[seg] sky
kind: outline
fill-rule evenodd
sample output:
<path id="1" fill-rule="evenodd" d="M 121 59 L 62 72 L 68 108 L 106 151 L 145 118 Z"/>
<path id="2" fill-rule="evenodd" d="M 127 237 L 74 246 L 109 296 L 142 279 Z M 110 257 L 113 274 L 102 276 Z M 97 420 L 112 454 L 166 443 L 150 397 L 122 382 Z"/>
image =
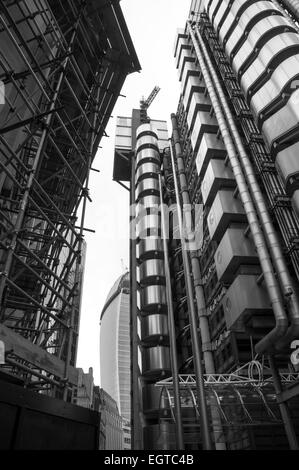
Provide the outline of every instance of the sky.
<path id="1" fill-rule="evenodd" d="M 129 192 L 112 180 L 116 116 L 131 116 L 132 107 L 138 108 L 140 99 L 149 95 L 156 84 L 162 89 L 148 111 L 150 118 L 170 121 L 170 114 L 176 111 L 180 93 L 180 88 L 173 53 L 176 30 L 184 27 L 190 7 L 190 0 L 122 0 L 121 5 L 142 69 L 140 73 L 131 74 L 127 78 L 121 93 L 125 98 L 119 97 L 106 130 L 109 138 L 103 137 L 100 148 L 93 163 L 93 168 L 99 169 L 100 173 L 92 172 L 89 187 L 92 201 L 87 208 L 85 227 L 96 231 L 96 233 L 85 232 L 87 247 L 78 349 L 77 367 L 81 367 L 87 372 L 89 367 L 93 367 L 95 384 L 100 386 L 100 365 L 99 346 L 100 328 L 99 323 L 100 315 L 110 289 L 116 280 L 129 265 Z"/>

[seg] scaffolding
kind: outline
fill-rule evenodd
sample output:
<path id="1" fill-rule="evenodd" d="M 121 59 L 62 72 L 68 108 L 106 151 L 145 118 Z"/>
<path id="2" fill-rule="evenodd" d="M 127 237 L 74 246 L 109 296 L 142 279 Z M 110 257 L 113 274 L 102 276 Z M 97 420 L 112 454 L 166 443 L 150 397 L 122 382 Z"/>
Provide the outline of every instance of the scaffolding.
<path id="1" fill-rule="evenodd" d="M 67 0 L 32 0 L 28 1 L 0 1 L 0 76 L 5 92 L 5 102 L 0 109 L 0 340 L 4 342 L 6 355 L 1 371 L 15 376 L 28 387 L 70 400 L 72 386 L 78 382 L 75 367 L 80 315 L 80 306 L 85 250 L 84 234 L 86 205 L 90 199 L 88 187 L 92 163 L 111 113 L 127 74 L 141 69 L 118 2 Z"/>

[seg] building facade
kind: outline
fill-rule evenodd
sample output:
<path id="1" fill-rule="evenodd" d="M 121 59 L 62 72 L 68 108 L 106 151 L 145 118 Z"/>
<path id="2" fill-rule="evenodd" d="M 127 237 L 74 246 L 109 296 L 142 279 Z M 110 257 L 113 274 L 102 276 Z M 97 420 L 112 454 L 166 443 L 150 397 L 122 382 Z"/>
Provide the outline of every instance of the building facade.
<path id="1" fill-rule="evenodd" d="M 94 368 L 90 367 L 88 372 L 85 374 L 82 368 L 78 368 L 78 382 L 76 391 L 75 396 L 74 403 L 80 406 L 91 409 L 96 409 L 94 405 L 94 384 L 93 369 Z"/>
<path id="2" fill-rule="evenodd" d="M 178 31 L 174 52 L 181 88 L 181 98 L 176 113 L 171 116 L 171 141 L 161 149 L 157 131 L 148 116 L 141 112 L 130 128 L 131 141 L 126 149 L 129 162 L 126 169 L 120 161 L 121 146 L 116 145 L 114 178 L 131 183 L 131 204 L 135 203 L 135 237 L 131 237 L 131 273 L 132 345 L 133 440 L 135 448 L 156 449 L 259 449 L 298 448 L 298 376 L 296 366 L 291 360 L 293 340 L 299 340 L 298 263 L 298 148 L 299 136 L 298 111 L 299 42 L 297 5 L 289 1 L 208 1 L 192 1 L 185 29 Z M 177 207 L 177 215 L 170 217 L 170 235 L 165 242 L 162 232 L 166 217 L 162 204 Z"/>
<path id="3" fill-rule="evenodd" d="M 120 415 L 118 407 L 116 402 L 106 391 L 101 388 L 100 391 L 100 406 L 99 410 L 101 415 L 101 422 L 103 425 L 103 434 L 105 437 L 105 439 L 101 446 L 101 450 L 124 450 L 124 441 L 123 420 Z"/>
<path id="4" fill-rule="evenodd" d="M 99 431 L 99 450 L 122 450 L 130 448 L 130 427 L 125 425 L 124 420 L 120 415 L 118 406 L 115 400 L 104 390 L 98 386 L 94 385 L 93 369 L 90 367 L 88 372 L 84 373 L 83 369 L 78 369 L 78 382 L 77 387 L 74 393 L 74 397 L 73 401 L 76 405 L 99 412 L 99 418 L 100 422 Z"/>
<path id="5" fill-rule="evenodd" d="M 75 368 L 80 316 L 80 303 L 84 262 L 85 207 L 89 200 L 88 183 L 93 160 L 126 76 L 140 67 L 118 0 L 113 3 L 76 0 L 72 1 L 31 0 L 16 2 L 1 1 L 0 64 L 1 89 L 5 96 L 1 95 L 0 112 L 1 131 L 0 174 L 0 338 L 6 350 L 5 364 L 1 366 L 2 372 L 15 375 L 35 390 L 68 400 L 72 397 L 71 389 L 77 385 L 78 374 Z"/>
<path id="6" fill-rule="evenodd" d="M 100 325 L 100 354 L 101 376 L 101 384 L 103 388 L 115 401 L 123 420 L 124 442 L 124 448 L 129 449 L 131 445 L 131 437 L 130 433 L 131 417 L 130 358 L 130 307 L 129 303 L 130 293 L 129 273 L 124 273 L 115 283 L 109 293 L 101 314 Z"/>

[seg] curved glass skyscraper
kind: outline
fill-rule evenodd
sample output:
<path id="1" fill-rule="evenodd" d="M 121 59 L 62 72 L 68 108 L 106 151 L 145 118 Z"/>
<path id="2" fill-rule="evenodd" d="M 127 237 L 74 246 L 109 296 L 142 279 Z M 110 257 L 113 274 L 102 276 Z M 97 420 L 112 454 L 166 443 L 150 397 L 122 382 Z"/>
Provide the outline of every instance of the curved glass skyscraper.
<path id="1" fill-rule="evenodd" d="M 130 421 L 131 417 L 130 392 L 130 341 L 129 282 L 129 273 L 127 272 L 118 279 L 110 290 L 105 304 L 101 314 L 100 325 L 100 355 L 101 377 L 101 387 L 117 402 L 120 414 L 124 420 L 124 448 L 130 448 Z"/>

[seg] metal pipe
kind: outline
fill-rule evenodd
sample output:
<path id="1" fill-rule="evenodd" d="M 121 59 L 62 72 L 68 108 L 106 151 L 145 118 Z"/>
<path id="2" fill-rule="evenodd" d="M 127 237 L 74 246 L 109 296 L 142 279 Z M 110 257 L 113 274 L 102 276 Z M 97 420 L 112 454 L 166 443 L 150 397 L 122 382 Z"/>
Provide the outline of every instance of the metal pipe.
<path id="1" fill-rule="evenodd" d="M 176 334 L 174 317 L 173 302 L 169 261 L 168 246 L 166 237 L 167 235 L 166 230 L 165 213 L 163 199 L 161 176 L 161 171 L 159 174 L 159 183 L 161 215 L 162 233 L 162 237 L 164 253 L 164 265 L 166 281 L 167 306 L 168 312 L 168 324 L 170 344 L 171 361 L 171 365 L 173 381 L 174 394 L 175 416 L 175 421 L 177 444 L 177 450 L 185 450 L 182 419 L 180 393 L 179 375 L 176 342 Z"/>
<path id="2" fill-rule="evenodd" d="M 202 346 L 204 347 L 203 356 L 206 374 L 215 374 L 215 368 L 214 359 L 211 347 L 211 338 L 208 318 L 204 290 L 202 284 L 200 266 L 198 256 L 196 251 L 191 251 L 191 262 L 193 279 L 195 291 L 201 338 Z M 175 148 L 179 176 L 179 180 L 183 203 L 186 207 L 190 206 L 190 199 L 185 171 L 185 167 L 179 135 L 177 119 L 175 114 L 171 114 L 173 133 L 173 137 Z M 216 450 L 225 450 L 226 448 L 225 442 L 222 442 L 223 431 L 217 410 L 212 409 L 213 429 L 215 437 L 215 442 Z M 191 212 L 189 217 L 192 217 Z"/>
<path id="3" fill-rule="evenodd" d="M 276 341 L 284 336 L 288 327 L 288 321 L 278 283 L 275 276 L 264 236 L 262 232 L 256 212 L 238 157 L 234 144 L 227 125 L 224 113 L 222 109 L 220 101 L 216 93 L 212 79 L 211 74 L 206 66 L 203 55 L 197 42 L 194 32 L 190 23 L 188 25 L 188 31 L 191 37 L 199 64 L 211 101 L 219 126 L 220 131 L 227 151 L 229 160 L 233 171 L 239 192 L 240 198 L 243 204 L 259 259 L 264 277 L 265 282 L 273 310 L 276 322 L 276 325 L 267 341 L 271 344 L 275 344 Z"/>
<path id="4" fill-rule="evenodd" d="M 297 22 L 298 20 L 299 22 L 299 7 L 298 0 L 280 0 L 284 7 L 293 15 Z"/>
<path id="5" fill-rule="evenodd" d="M 196 385 L 198 401 L 199 400 L 201 425 L 203 441 L 203 450 L 212 450 L 212 445 L 209 427 L 209 420 L 208 416 L 207 403 L 204 386 L 204 382 L 202 362 L 202 352 L 199 343 L 196 313 L 194 302 L 193 289 L 191 278 L 190 266 L 185 244 L 184 231 L 183 233 L 182 211 L 180 203 L 178 183 L 173 152 L 171 142 L 170 138 L 170 151 L 172 168 L 176 198 L 179 228 L 180 237 L 182 246 L 182 253 L 185 276 L 186 287 L 191 336 L 193 354 L 193 358 L 196 380 Z"/>
<path id="6" fill-rule="evenodd" d="M 136 159 L 134 151 L 131 154 L 131 170 L 130 193 L 130 227 L 131 231 L 129 235 L 130 237 L 130 333 L 131 375 L 131 387 L 132 391 L 131 396 L 131 426 L 133 449 L 138 450 L 142 449 L 142 435 L 140 423 L 140 406 L 138 398 L 139 396 L 138 372 L 139 368 L 138 363 L 138 349 L 137 326 L 137 276 L 136 272 L 137 266 L 136 240 L 135 225 L 136 214 L 135 201 L 135 161 Z"/>
<path id="7" fill-rule="evenodd" d="M 277 234 L 268 211 L 264 197 L 261 191 L 251 162 L 247 154 L 226 97 L 224 91 L 208 53 L 206 46 L 197 27 L 196 34 L 210 73 L 224 113 L 228 127 L 236 147 L 237 153 L 242 166 L 249 190 L 255 205 L 272 259 L 279 281 L 283 295 L 288 305 L 291 324 L 285 337 L 283 343 L 279 342 L 275 345 L 277 349 L 283 344 L 290 345 L 291 341 L 299 336 L 299 301 L 294 284 L 288 269 Z M 261 353 L 273 346 L 270 332 L 270 336 L 266 336 L 256 347 L 257 352 Z"/>

